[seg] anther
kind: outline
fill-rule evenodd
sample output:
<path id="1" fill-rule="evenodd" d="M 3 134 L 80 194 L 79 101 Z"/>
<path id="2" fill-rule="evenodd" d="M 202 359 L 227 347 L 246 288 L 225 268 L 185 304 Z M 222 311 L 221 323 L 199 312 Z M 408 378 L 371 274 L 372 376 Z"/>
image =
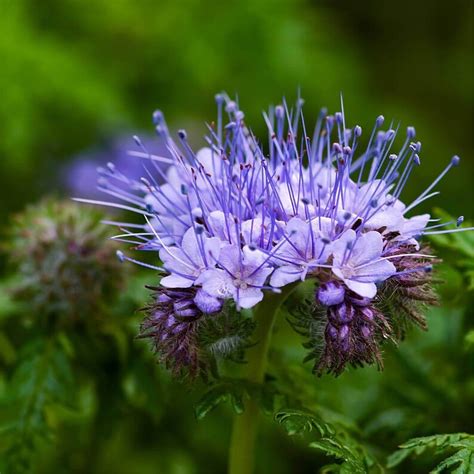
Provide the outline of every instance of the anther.
<path id="1" fill-rule="evenodd" d="M 416 131 L 414 127 L 412 126 L 408 126 L 407 129 L 407 138 L 409 139 L 413 139 L 416 135 Z"/>
<path id="2" fill-rule="evenodd" d="M 460 163 L 460 157 L 456 155 L 452 157 L 451 161 L 451 165 L 454 166 L 458 166 Z"/>

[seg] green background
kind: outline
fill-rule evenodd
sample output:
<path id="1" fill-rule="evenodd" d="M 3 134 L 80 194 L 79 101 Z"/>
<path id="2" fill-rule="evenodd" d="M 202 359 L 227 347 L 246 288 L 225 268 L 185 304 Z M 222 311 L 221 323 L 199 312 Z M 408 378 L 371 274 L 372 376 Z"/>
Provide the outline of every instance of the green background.
<path id="1" fill-rule="evenodd" d="M 188 128 L 194 145 L 201 146 L 206 123 L 215 117 L 214 93 L 224 90 L 238 96 L 248 124 L 260 137 L 265 131 L 260 111 L 286 97 L 294 100 L 299 86 L 305 99 L 305 120 L 311 124 L 322 105 L 336 112 L 343 92 L 348 125 L 361 124 L 367 136 L 376 116 L 382 113 L 387 120 L 415 126 L 423 146 L 420 154 L 422 165 L 409 182 L 402 198 L 414 198 L 436 177 L 455 153 L 463 160 L 438 187 L 442 193 L 424 208 L 440 207 L 454 215 L 463 214 L 472 220 L 473 213 L 472 4 L 469 0 L 380 2 L 376 1 L 243 0 L 239 1 L 35 0 L 0 0 L 0 200 L 1 236 L 7 233 L 10 215 L 46 194 L 69 196 L 60 178 L 65 165 L 75 157 L 122 133 L 151 134 L 151 114 L 157 107 L 164 111 L 171 129 Z M 131 339 L 127 343 L 136 354 L 118 362 L 102 348 L 94 377 L 101 394 L 100 404 L 87 382 L 77 388 L 80 404 L 78 413 L 51 422 L 60 434 L 52 444 L 43 444 L 34 469 L 44 473 L 188 474 L 224 472 L 231 410 L 223 407 L 198 423 L 193 416 L 193 405 L 199 397 L 189 387 L 172 382 L 154 363 L 145 343 Z M 386 370 L 382 375 L 374 369 L 352 370 L 338 379 L 301 376 L 318 402 L 358 423 L 381 459 L 410 436 L 472 429 L 472 357 L 466 357 L 465 333 L 472 324 L 472 288 L 469 293 L 455 257 L 451 259 L 442 308 L 430 312 L 430 333 L 412 332 L 400 351 L 386 350 Z M 310 474 L 329 461 L 301 441 L 289 438 L 269 420 L 264 423 L 259 446 L 259 472 Z M 128 288 L 129 300 L 120 307 L 122 319 L 129 316 L 134 329 L 142 316 L 133 312 L 148 298 L 142 284 L 154 284 L 154 275 L 137 273 Z M 282 323 L 276 342 L 295 367 L 302 367 L 301 341 Z M 9 360 L 2 351 L 0 371 L 10 372 Z M 0 299 L 0 314 L 9 311 L 4 300 Z M 412 467 L 412 472 L 424 472 L 425 467 Z M 6 384 L 1 376 L 0 395 Z"/>

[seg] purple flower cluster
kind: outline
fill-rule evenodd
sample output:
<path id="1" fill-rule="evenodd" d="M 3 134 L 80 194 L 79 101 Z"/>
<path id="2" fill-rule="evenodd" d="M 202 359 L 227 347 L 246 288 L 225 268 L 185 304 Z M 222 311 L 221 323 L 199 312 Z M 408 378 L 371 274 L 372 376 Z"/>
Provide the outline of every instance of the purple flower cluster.
<path id="1" fill-rule="evenodd" d="M 157 134 L 166 144 L 169 157 L 155 155 L 135 136 L 136 143 L 142 151 L 134 154 L 143 159 L 143 177 L 139 180 L 132 179 L 110 164 L 101 176 L 101 188 L 119 202 L 86 201 L 125 209 L 145 216 L 143 224 L 116 223 L 124 230 L 114 238 L 136 245 L 137 249 L 159 252 L 161 266 L 153 267 L 164 273 L 160 286 L 179 292 L 192 288 L 193 306 L 203 313 L 218 313 L 226 300 L 234 302 L 237 308 L 252 308 L 262 300 L 266 292 L 280 292 L 289 284 L 311 278 L 318 283 L 317 300 L 327 311 L 323 364 L 336 372 L 347 363 L 370 362 L 377 358 L 374 337 L 388 333 L 386 318 L 373 305 L 379 298 L 379 290 L 392 281 L 408 292 L 410 277 L 420 283 L 432 267 L 426 263 L 433 257 L 420 249 L 419 239 L 426 234 L 467 230 L 459 228 L 444 229 L 427 214 L 411 215 L 416 206 L 438 193 L 433 190 L 442 177 L 460 161 L 456 155 L 428 188 L 408 205 L 399 200 L 406 182 L 420 164 L 421 143 L 415 140 L 415 129 L 409 126 L 400 145 L 394 150 L 398 127 L 383 129 L 384 118 L 379 115 L 362 148 L 362 127 L 347 128 L 344 111 L 329 115 L 322 109 L 312 133 L 308 133 L 302 112 L 303 100 L 299 99 L 291 109 L 285 103 L 271 108 L 264 116 L 268 131 L 268 145 L 261 144 L 251 132 L 237 103 L 223 93 L 216 96 L 217 122 L 208 126 L 207 146 L 195 152 L 189 144 L 185 130 L 179 130 L 176 141 L 171 136 L 162 113 L 157 110 L 153 116 Z M 413 295 L 420 295 L 419 283 L 411 288 Z M 121 253 L 121 258 L 141 263 Z"/>

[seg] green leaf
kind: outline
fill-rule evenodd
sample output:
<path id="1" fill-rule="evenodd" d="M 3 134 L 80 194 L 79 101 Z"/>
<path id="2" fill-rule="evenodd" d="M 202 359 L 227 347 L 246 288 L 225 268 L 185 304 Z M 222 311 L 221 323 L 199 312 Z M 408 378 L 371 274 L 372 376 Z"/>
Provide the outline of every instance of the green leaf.
<path id="1" fill-rule="evenodd" d="M 323 451 L 326 455 L 335 457 L 342 460 L 344 462 L 339 465 L 333 465 L 331 472 L 361 474 L 365 474 L 368 472 L 364 457 L 362 454 L 349 445 L 346 445 L 339 441 L 333 438 L 321 438 L 320 440 L 310 443 L 310 447 Z"/>
<path id="2" fill-rule="evenodd" d="M 323 467 L 322 472 L 330 473 L 355 474 L 365 474 L 371 466 L 375 465 L 380 466 L 375 460 L 367 451 L 363 444 L 357 440 L 343 427 L 338 424 L 327 423 L 320 415 L 308 410 L 287 408 L 279 411 L 275 415 L 275 420 L 282 425 L 290 436 L 297 435 L 304 435 L 316 432 L 320 439 L 310 442 L 309 447 L 323 451 L 326 455 L 334 457 L 343 462 L 332 464 Z"/>
<path id="3" fill-rule="evenodd" d="M 71 407 L 74 394 L 74 388 L 72 372 L 64 347 L 55 340 L 38 340 L 26 346 L 8 389 L 5 399 L 1 400 L 0 407 L 0 445 L 5 452 L 6 471 L 14 473 L 21 472 L 31 472 L 31 463 L 40 442 L 51 438 L 53 434 L 53 428 L 59 418 L 55 415 L 59 408 Z"/>
<path id="4" fill-rule="evenodd" d="M 335 435 L 335 430 L 333 426 L 327 423 L 312 413 L 295 409 L 283 409 L 276 413 L 274 417 L 277 422 L 283 426 L 289 436 L 297 435 L 301 435 L 312 432 L 313 430 L 317 430 L 321 436 Z"/>
<path id="5" fill-rule="evenodd" d="M 198 420 L 202 420 L 205 416 L 219 405 L 230 401 L 233 409 L 237 414 L 241 414 L 244 410 L 244 399 L 249 396 L 247 385 L 246 381 L 236 380 L 229 380 L 215 385 L 206 393 L 204 395 L 195 406 L 195 415 Z"/>
<path id="6" fill-rule="evenodd" d="M 469 474 L 474 472 L 474 436 L 457 443 L 454 443 L 450 446 L 455 449 L 460 448 L 457 452 L 446 459 L 436 466 L 432 473 L 440 473 L 449 468 L 452 469 L 452 473 L 463 474 Z"/>
<path id="7" fill-rule="evenodd" d="M 466 433 L 455 433 L 453 434 L 441 434 L 424 437 L 414 438 L 401 445 L 400 449 L 391 454 L 387 459 L 387 467 L 392 468 L 396 467 L 406 459 L 412 456 L 419 456 L 423 454 L 428 450 L 434 450 L 436 454 L 449 456 L 436 466 L 431 472 L 434 473 L 441 473 L 450 468 L 451 472 L 459 474 L 468 474 L 474 471 L 474 436 Z M 454 454 L 450 453 L 455 450 Z"/>
<path id="8" fill-rule="evenodd" d="M 251 399 L 255 400 L 258 404 L 263 413 L 268 415 L 274 413 L 275 398 L 278 394 L 270 382 L 265 383 L 261 385 L 253 383 L 243 379 L 223 378 L 220 382 L 213 385 L 201 398 L 194 407 L 195 415 L 198 420 L 202 419 L 220 404 L 230 402 L 233 411 L 237 414 L 243 413 L 245 406 L 245 401 Z"/>

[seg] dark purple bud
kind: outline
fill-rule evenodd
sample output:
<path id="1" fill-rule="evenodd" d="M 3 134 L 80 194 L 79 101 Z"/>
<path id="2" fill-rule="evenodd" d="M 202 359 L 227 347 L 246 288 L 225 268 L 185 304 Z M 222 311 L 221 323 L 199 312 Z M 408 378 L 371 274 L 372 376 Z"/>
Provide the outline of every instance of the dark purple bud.
<path id="1" fill-rule="evenodd" d="M 421 162 L 420 158 L 418 154 L 415 154 L 413 158 L 414 163 L 418 166 L 420 166 Z"/>
<path id="2" fill-rule="evenodd" d="M 339 329 L 338 336 L 338 337 L 341 341 L 347 339 L 349 336 L 349 331 L 350 333 L 349 327 L 348 325 L 344 325 Z"/>
<path id="3" fill-rule="evenodd" d="M 460 227 L 462 224 L 464 220 L 464 216 L 459 216 L 456 221 L 456 227 Z"/>
<path id="4" fill-rule="evenodd" d="M 177 320 L 175 319 L 173 315 L 168 315 L 166 325 L 169 329 L 170 328 L 176 324 L 177 324 Z"/>
<path id="5" fill-rule="evenodd" d="M 349 155 L 353 152 L 352 151 L 351 147 L 347 146 L 346 145 L 343 149 L 343 153 L 347 155 Z"/>
<path id="6" fill-rule="evenodd" d="M 386 133 L 385 135 L 385 139 L 388 141 L 393 139 L 396 133 L 393 129 L 389 129 Z"/>
<path id="7" fill-rule="evenodd" d="M 178 129 L 178 135 L 181 140 L 186 140 L 187 136 L 187 134 L 185 130 L 184 129 L 180 129 L 179 131 Z"/>
<path id="8" fill-rule="evenodd" d="M 354 129 L 354 134 L 356 137 L 360 137 L 362 134 L 362 128 L 358 125 L 356 125 Z"/>
<path id="9" fill-rule="evenodd" d="M 361 312 L 363 316 L 366 320 L 371 322 L 374 321 L 375 318 L 373 310 L 368 307 L 363 307 L 365 308 L 362 308 Z"/>
<path id="10" fill-rule="evenodd" d="M 337 305 L 343 302 L 345 294 L 345 290 L 343 286 L 340 282 L 334 281 L 329 281 L 331 282 L 324 283 L 319 287 L 317 296 L 319 301 L 326 306 L 330 306 Z"/>
<path id="11" fill-rule="evenodd" d="M 383 115 L 379 115 L 376 120 L 376 126 L 379 127 L 383 125 L 384 121 L 384 117 Z"/>
<path id="12" fill-rule="evenodd" d="M 185 300 L 179 300 L 173 303 L 173 307 L 175 315 L 179 317 L 193 317 L 198 315 L 198 309 L 194 305 L 192 301 L 187 299 Z"/>
<path id="13" fill-rule="evenodd" d="M 196 294 L 194 301 L 195 305 L 204 313 L 209 314 L 217 312 L 222 309 L 222 301 L 212 296 L 203 290 L 199 289 Z"/>
<path id="14" fill-rule="evenodd" d="M 169 312 L 167 311 L 157 310 L 153 312 L 152 315 L 153 320 L 157 321 L 158 320 L 168 320 L 169 314 Z"/>
<path id="15" fill-rule="evenodd" d="M 162 303 L 168 303 L 172 301 L 172 298 L 166 294 L 164 293 L 159 293 L 157 298 L 157 302 Z"/>
<path id="16" fill-rule="evenodd" d="M 354 317 L 354 309 L 352 305 L 346 304 L 340 304 L 337 308 L 337 313 L 338 321 L 343 324 L 344 324 L 348 323 L 352 321 Z"/>
<path id="17" fill-rule="evenodd" d="M 335 115 L 335 119 L 338 124 L 342 124 L 343 122 L 343 116 L 341 112 L 337 112 L 333 115 Z"/>
<path id="18" fill-rule="evenodd" d="M 340 153 L 338 154 L 342 153 L 342 148 L 340 144 L 338 143 L 333 143 L 333 147 L 332 145 L 333 151 L 335 153 Z"/>
<path id="19" fill-rule="evenodd" d="M 351 294 L 350 294 L 348 298 L 351 303 L 356 306 L 368 306 L 373 301 L 370 299 L 353 293 Z"/>
<path id="20" fill-rule="evenodd" d="M 416 133 L 415 128 L 412 126 L 408 126 L 407 129 L 407 135 L 408 139 L 413 139 L 415 137 Z"/>
<path id="21" fill-rule="evenodd" d="M 338 332 L 336 328 L 330 324 L 329 323 L 326 329 L 326 332 L 330 339 L 335 340 L 333 341 L 337 340 L 338 336 Z"/>
<path id="22" fill-rule="evenodd" d="M 366 325 L 362 325 L 361 328 L 361 333 L 364 338 L 368 339 L 371 337 L 373 330 L 372 332 L 372 328 Z"/>

